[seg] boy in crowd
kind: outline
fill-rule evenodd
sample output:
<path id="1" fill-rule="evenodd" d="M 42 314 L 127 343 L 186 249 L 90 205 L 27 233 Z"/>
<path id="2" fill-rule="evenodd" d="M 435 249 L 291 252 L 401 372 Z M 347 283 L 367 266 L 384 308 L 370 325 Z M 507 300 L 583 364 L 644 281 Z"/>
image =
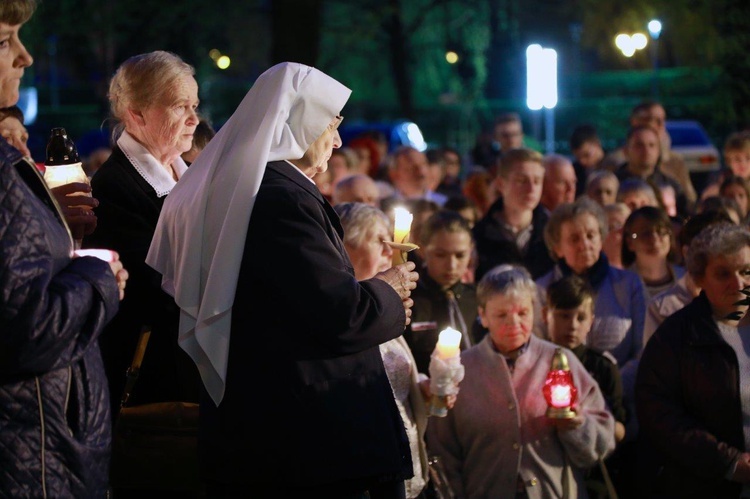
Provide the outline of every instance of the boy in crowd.
<path id="1" fill-rule="evenodd" d="M 538 278 L 550 271 L 554 265 L 544 241 L 543 231 L 549 217 L 540 203 L 545 170 L 542 164 L 543 158 L 541 154 L 528 148 L 512 149 L 504 154 L 499 164 L 495 185 L 501 196 L 489 209 L 487 214 L 476 224 L 473 230 L 479 259 L 476 274 L 477 281 L 490 269 L 500 264 L 511 263 L 523 265 L 531 274 L 533 278 Z"/>
<path id="2" fill-rule="evenodd" d="M 615 443 L 621 442 L 625 435 L 625 425 L 626 411 L 623 404 L 623 390 L 620 372 L 613 358 L 607 353 L 601 354 L 585 346 L 586 338 L 592 326 L 594 317 L 593 290 L 587 282 L 575 275 L 569 275 L 551 284 L 547 290 L 547 303 L 543 311 L 543 318 L 547 326 L 549 336 L 552 342 L 571 350 L 598 384 L 607 405 L 615 420 Z M 586 483 L 590 497 L 607 497 L 602 495 L 606 487 L 602 468 L 593 467 L 587 476 Z"/>

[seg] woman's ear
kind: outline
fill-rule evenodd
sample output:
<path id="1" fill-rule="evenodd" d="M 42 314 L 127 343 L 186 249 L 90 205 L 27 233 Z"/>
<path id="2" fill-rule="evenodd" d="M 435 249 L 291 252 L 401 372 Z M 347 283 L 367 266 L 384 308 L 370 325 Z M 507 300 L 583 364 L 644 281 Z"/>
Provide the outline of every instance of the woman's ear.
<path id="1" fill-rule="evenodd" d="M 127 115 L 129 120 L 136 125 L 141 127 L 145 125 L 145 119 L 142 111 L 131 108 L 127 108 Z"/>

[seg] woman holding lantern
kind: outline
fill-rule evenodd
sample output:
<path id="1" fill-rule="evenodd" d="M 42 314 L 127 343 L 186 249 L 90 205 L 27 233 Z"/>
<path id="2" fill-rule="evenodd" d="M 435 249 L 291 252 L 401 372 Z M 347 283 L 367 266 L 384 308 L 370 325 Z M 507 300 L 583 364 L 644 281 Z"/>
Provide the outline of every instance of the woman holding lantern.
<path id="1" fill-rule="evenodd" d="M 465 371 L 460 395 L 447 417 L 430 420 L 427 436 L 428 448 L 441 458 L 457 498 L 492 497 L 516 497 L 518 493 L 530 497 L 585 497 L 584 472 L 614 449 L 614 419 L 606 408 L 604 399 L 596 382 L 572 352 L 563 349 L 566 359 L 557 354 L 557 346 L 532 334 L 536 287 L 527 271 L 519 266 L 501 265 L 485 274 L 478 285 L 479 316 L 489 333 L 481 342 L 460 355 Z M 545 399 L 544 387 L 553 374 L 566 382 L 549 386 L 554 398 Z"/>
<path id="2" fill-rule="evenodd" d="M 147 261 L 163 275 L 163 287 L 173 293 L 181 310 L 180 343 L 199 367 L 204 388 L 201 400 L 200 456 L 209 497 L 359 497 L 368 491 L 371 498 L 404 498 L 404 480 L 413 476 L 409 444 L 378 346 L 401 335 L 410 318 L 411 293 L 418 275 L 410 261 L 358 282 L 344 246 L 340 219 L 315 186 L 312 177 L 325 170 L 332 150 L 342 145 L 337 129 L 343 117 L 338 116 L 352 91 L 315 68 L 295 63 L 281 63 L 261 74 L 238 108 L 198 157 L 166 200 Z"/>

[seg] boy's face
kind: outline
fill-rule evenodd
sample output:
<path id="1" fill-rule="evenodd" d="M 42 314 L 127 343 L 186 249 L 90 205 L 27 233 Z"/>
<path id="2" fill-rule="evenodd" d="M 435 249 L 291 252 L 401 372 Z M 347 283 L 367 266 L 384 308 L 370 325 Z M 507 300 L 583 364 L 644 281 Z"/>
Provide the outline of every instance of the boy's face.
<path id="1" fill-rule="evenodd" d="M 516 163 L 511 169 L 507 177 L 497 176 L 498 191 L 502 194 L 504 202 L 504 208 L 512 210 L 523 211 L 535 209 L 540 202 L 545 171 L 543 166 L 540 163 L 532 161 Z"/>
<path id="2" fill-rule="evenodd" d="M 440 230 L 435 232 L 424 249 L 423 254 L 424 262 L 429 276 L 444 288 L 448 288 L 459 282 L 462 276 L 467 270 L 471 256 L 472 248 L 472 242 L 471 235 L 466 231 L 451 232 Z"/>
<path id="3" fill-rule="evenodd" d="M 534 312 L 532 296 L 528 293 L 519 294 L 496 294 L 490 297 L 484 307 L 479 306 L 479 315 L 483 326 L 487 328 L 494 345 L 501 353 L 509 353 L 523 346 L 528 340 L 532 332 Z"/>
<path id="4" fill-rule="evenodd" d="M 570 349 L 574 349 L 584 343 L 592 325 L 594 317 L 593 310 L 593 302 L 591 298 L 586 298 L 582 304 L 575 308 L 569 309 L 546 307 L 544 313 L 549 335 L 552 342 L 556 344 Z"/>

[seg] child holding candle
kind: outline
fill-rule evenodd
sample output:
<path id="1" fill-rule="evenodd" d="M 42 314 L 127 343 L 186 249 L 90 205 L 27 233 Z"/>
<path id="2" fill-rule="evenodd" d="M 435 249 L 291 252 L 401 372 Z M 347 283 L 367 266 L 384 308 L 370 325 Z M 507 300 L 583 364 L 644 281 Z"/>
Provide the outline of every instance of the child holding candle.
<path id="1" fill-rule="evenodd" d="M 407 327 L 404 336 L 414 355 L 419 371 L 428 374 L 431 355 L 436 348 L 439 332 L 450 326 L 462 334 L 461 349 L 469 347 L 478 339 L 471 334 L 477 318 L 476 289 L 475 285 L 461 282 L 471 260 L 473 245 L 471 230 L 466 220 L 457 212 L 442 210 L 430 216 L 421 228 L 420 249 L 416 251 L 421 253 L 423 262 L 417 287 L 412 293 L 411 298 L 415 301 L 412 310 L 412 323 Z"/>
<path id="2" fill-rule="evenodd" d="M 614 417 L 607 411 L 604 399 L 596 382 L 572 353 L 568 353 L 568 363 L 578 395 L 573 408 L 575 416 L 569 419 L 546 418 L 547 405 L 542 390 L 557 346 L 532 334 L 536 287 L 527 271 L 519 266 L 501 265 L 487 273 L 480 282 L 477 291 L 480 319 L 490 333 L 479 343 L 461 354 L 461 361 L 465 369 L 460 395 L 446 417 L 431 419 L 427 437 L 428 448 L 442 459 L 449 480 L 458 498 L 481 497 L 513 497 L 520 493 L 532 497 L 586 497 L 583 473 L 614 449 Z"/>

